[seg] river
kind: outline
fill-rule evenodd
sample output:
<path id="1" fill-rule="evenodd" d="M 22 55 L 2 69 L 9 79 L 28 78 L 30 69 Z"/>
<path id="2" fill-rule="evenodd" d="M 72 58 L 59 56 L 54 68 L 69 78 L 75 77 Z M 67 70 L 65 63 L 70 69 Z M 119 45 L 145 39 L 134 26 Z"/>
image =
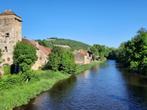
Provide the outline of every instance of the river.
<path id="1" fill-rule="evenodd" d="M 104 63 L 75 77 L 74 76 L 65 81 L 61 81 L 54 86 L 51 90 L 43 93 L 34 99 L 27 105 L 16 109 L 17 110 L 147 110 L 147 79 L 138 77 L 139 76 L 133 75 L 133 76 L 126 72 L 124 69 L 120 68 L 116 62 L 112 60 L 108 60 L 108 61 Z"/>

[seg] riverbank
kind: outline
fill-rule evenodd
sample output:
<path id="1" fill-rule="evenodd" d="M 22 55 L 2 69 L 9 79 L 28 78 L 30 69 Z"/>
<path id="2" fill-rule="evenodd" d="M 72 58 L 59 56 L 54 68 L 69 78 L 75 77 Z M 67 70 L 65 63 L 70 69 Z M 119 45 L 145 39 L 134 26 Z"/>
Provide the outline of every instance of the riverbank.
<path id="1" fill-rule="evenodd" d="M 8 85 L 4 85 L 6 86 L 5 89 L 1 90 L 0 93 L 0 110 L 11 110 L 15 107 L 16 107 L 27 104 L 30 100 L 31 99 L 35 97 L 40 94 L 40 93 L 49 89 L 57 82 L 60 80 L 62 80 L 67 78 L 71 75 L 67 74 L 63 74 L 59 72 L 44 71 L 40 71 L 36 73 L 35 78 L 28 82 L 21 82 L 21 83 L 17 80 L 21 79 L 19 77 L 19 75 L 14 75 L 9 77 L 13 77 L 11 79 L 6 77 L 3 79 L 1 80 L 4 80 L 3 83 L 8 83 L 9 80 L 9 85 L 13 84 L 12 85 L 10 88 Z M 16 83 L 14 86 L 14 82 Z M 13 78 L 15 79 L 12 79 Z"/>
<path id="2" fill-rule="evenodd" d="M 104 61 L 95 61 L 90 64 L 80 65 L 77 66 L 77 70 L 76 74 L 79 74 L 93 67 L 94 66 L 98 65 L 106 61 L 107 60 L 102 60 Z"/>
<path id="3" fill-rule="evenodd" d="M 34 71 L 32 78 L 29 82 L 22 81 L 21 75 L 17 75 L 5 76 L 1 79 L 0 84 L 0 110 L 11 110 L 16 107 L 21 106 L 26 104 L 32 99 L 41 93 L 48 90 L 56 83 L 61 80 L 69 78 L 72 75 L 66 74 L 64 74 L 60 72 L 47 71 L 43 71 L 41 70 L 39 71 Z M 77 66 L 77 70 L 76 74 L 79 74 L 84 71 L 91 68 L 92 67 L 99 64 L 101 62 L 93 62 L 93 63 L 85 65 L 79 65 Z"/>
<path id="4" fill-rule="evenodd" d="M 92 69 L 90 69 L 86 72 L 81 73 L 81 75 L 77 75 L 75 79 L 70 77 L 66 80 L 56 83 L 54 87 L 49 91 L 44 92 L 42 93 L 28 104 L 22 107 L 20 107 L 15 110 L 82 110 L 80 109 L 87 110 L 96 110 L 94 109 L 103 110 L 129 110 L 127 109 L 134 110 L 147 110 L 147 86 L 142 85 L 142 81 L 140 80 L 141 81 L 139 85 L 134 85 L 134 80 L 136 83 L 136 78 L 138 82 L 138 78 L 131 77 L 129 77 L 125 76 L 125 73 L 118 68 L 116 61 L 112 60 L 107 60 L 109 61 L 104 62 L 104 64 L 97 66 Z"/>

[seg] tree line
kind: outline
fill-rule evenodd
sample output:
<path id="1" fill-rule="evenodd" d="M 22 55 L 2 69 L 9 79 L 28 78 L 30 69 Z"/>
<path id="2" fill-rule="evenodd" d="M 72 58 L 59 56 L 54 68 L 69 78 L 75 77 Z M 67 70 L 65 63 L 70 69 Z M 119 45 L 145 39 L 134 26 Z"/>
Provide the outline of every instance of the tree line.
<path id="1" fill-rule="evenodd" d="M 109 56 L 110 57 L 108 58 L 115 59 L 126 67 L 128 67 L 129 70 L 135 73 L 139 73 L 139 74 L 147 76 L 147 30 L 143 28 L 138 31 L 136 36 L 135 36 L 130 40 L 126 42 L 122 43 L 118 49 L 114 49 L 110 52 Z"/>

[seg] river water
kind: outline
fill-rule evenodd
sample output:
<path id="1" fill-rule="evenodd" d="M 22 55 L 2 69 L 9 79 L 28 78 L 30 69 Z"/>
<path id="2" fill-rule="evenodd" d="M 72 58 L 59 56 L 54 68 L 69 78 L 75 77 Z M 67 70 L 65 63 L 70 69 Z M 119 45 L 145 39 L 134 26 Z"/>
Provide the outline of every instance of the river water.
<path id="1" fill-rule="evenodd" d="M 51 90 L 43 93 L 30 102 L 28 105 L 15 109 L 17 110 L 147 110 L 147 79 L 139 77 L 136 75 L 130 75 L 130 73 L 125 72 L 124 69 L 120 68 L 116 62 L 112 60 L 108 60 L 108 61 L 104 63 L 75 77 L 74 76 L 70 78 L 67 80 L 61 81 L 54 86 Z"/>

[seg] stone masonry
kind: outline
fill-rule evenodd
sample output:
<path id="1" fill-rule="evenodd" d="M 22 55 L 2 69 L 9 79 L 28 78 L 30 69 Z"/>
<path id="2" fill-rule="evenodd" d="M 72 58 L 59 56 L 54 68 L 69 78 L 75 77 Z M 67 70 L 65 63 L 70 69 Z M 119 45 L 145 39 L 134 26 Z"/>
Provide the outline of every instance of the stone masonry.
<path id="1" fill-rule="evenodd" d="M 18 16 L 10 10 L 8 10 L 4 11 L 4 12 L 0 14 L 0 47 L 2 54 L 2 66 L 3 64 L 7 64 L 11 65 L 13 62 L 13 56 L 14 46 L 15 46 L 17 42 L 22 40 L 22 21 L 21 17 Z"/>

